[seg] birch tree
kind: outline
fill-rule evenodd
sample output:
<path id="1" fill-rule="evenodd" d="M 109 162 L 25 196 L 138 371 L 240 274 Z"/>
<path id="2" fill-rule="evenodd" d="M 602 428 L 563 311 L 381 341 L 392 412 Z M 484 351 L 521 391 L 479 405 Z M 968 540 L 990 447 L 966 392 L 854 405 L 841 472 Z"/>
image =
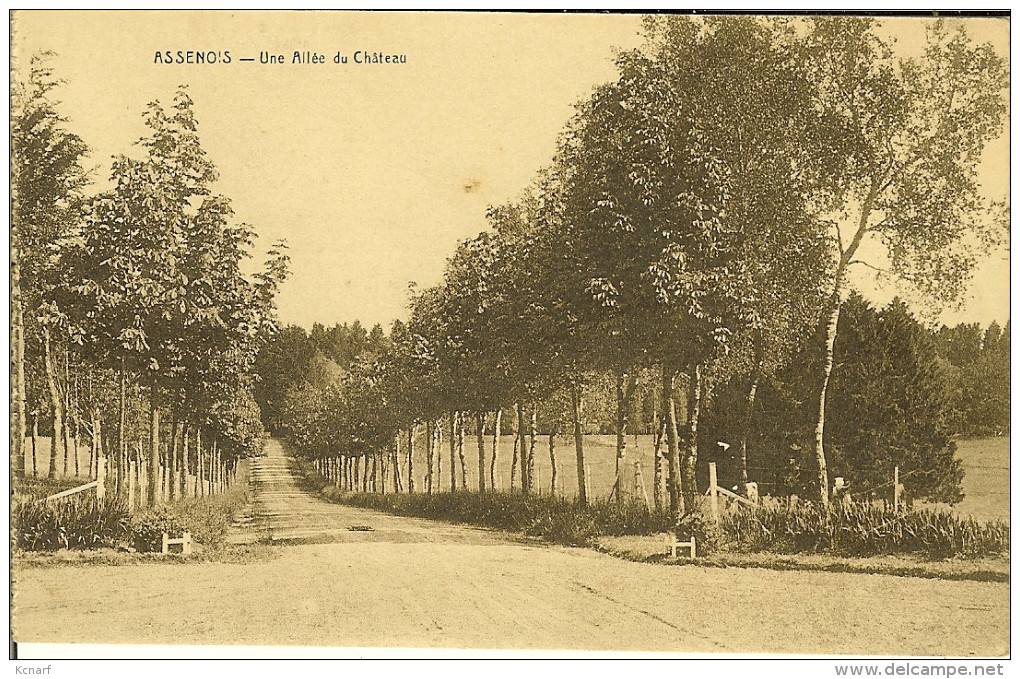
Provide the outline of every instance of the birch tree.
<path id="1" fill-rule="evenodd" d="M 853 267 L 874 267 L 935 304 L 960 301 L 978 256 L 1003 240 L 1007 233 L 1005 203 L 991 200 L 979 184 L 978 167 L 984 148 L 1002 132 L 1007 109 L 1008 63 L 988 44 L 976 44 L 961 26 L 951 30 L 944 20 L 933 21 L 927 28 L 927 42 L 921 57 L 898 58 L 891 44 L 878 34 L 879 23 L 869 18 L 814 18 L 804 44 L 818 122 L 813 150 L 820 183 L 817 198 L 830 220 L 829 256 L 832 270 L 824 313 L 825 328 L 814 446 L 818 469 L 818 498 L 828 503 L 828 479 L 825 449 L 825 412 L 841 306 L 847 294 L 849 270 Z"/>

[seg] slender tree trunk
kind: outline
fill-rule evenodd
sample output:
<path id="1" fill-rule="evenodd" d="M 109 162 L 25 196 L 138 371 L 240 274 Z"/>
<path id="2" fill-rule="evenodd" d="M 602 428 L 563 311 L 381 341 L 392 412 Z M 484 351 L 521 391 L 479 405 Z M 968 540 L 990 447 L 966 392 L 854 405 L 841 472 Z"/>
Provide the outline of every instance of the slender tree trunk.
<path id="1" fill-rule="evenodd" d="M 79 441 L 81 433 L 81 416 L 76 407 L 74 409 L 74 436 L 72 440 L 73 446 L 74 472 L 76 476 L 80 476 Z M 118 477 L 118 484 L 120 483 L 119 476 Z"/>
<path id="2" fill-rule="evenodd" d="M 529 493 L 535 489 L 535 452 L 537 436 L 537 407 L 533 401 L 531 405 L 530 412 L 529 443 L 527 459 L 527 485 Z"/>
<path id="3" fill-rule="evenodd" d="M 698 490 L 696 475 L 698 452 L 698 429 L 702 391 L 702 364 L 696 364 L 688 374 L 686 397 L 686 417 L 684 441 L 683 462 L 681 473 L 685 507 L 691 512 L 695 509 Z"/>
<path id="4" fill-rule="evenodd" d="M 517 418 L 518 428 L 517 433 L 520 485 L 522 493 L 526 495 L 530 493 L 531 489 L 531 484 L 528 475 L 528 461 L 529 451 L 527 443 L 527 435 L 528 431 L 525 416 L 525 406 L 523 402 L 518 402 L 517 407 Z"/>
<path id="5" fill-rule="evenodd" d="M 434 457 L 435 435 L 434 431 L 435 423 L 430 417 L 426 423 L 427 454 L 426 487 L 426 494 L 433 494 L 434 470 L 435 462 Z"/>
<path id="6" fill-rule="evenodd" d="M 190 442 L 191 426 L 189 421 L 185 420 L 182 427 L 180 452 L 173 478 L 177 485 L 176 492 L 177 497 L 186 497 L 189 478 Z"/>
<path id="7" fill-rule="evenodd" d="M 159 495 L 159 472 L 158 465 L 160 457 L 159 432 L 160 426 L 160 414 L 158 404 L 158 388 L 153 384 L 150 394 L 150 423 L 149 460 L 147 495 L 151 504 L 158 504 Z"/>
<path id="8" fill-rule="evenodd" d="M 522 430 L 521 424 L 520 411 L 516 404 L 513 405 L 514 415 L 517 419 L 517 426 L 514 430 L 513 435 L 513 458 L 510 462 L 510 491 L 517 487 L 517 462 L 520 451 L 520 433 Z"/>
<path id="9" fill-rule="evenodd" d="M 629 414 L 630 404 L 637 380 L 626 372 L 618 374 L 616 384 L 617 410 L 617 430 L 615 478 L 613 492 L 618 503 L 622 503 L 624 499 L 624 489 L 623 478 L 626 472 L 626 437 L 629 424 Z"/>
<path id="10" fill-rule="evenodd" d="M 62 434 L 63 460 L 63 465 L 64 475 L 66 476 L 71 467 L 70 455 L 71 451 L 69 436 L 69 428 L 67 424 L 73 421 L 70 404 L 70 381 L 69 358 L 70 351 L 69 344 L 65 344 L 64 359 L 64 378 L 62 394 L 63 405 L 66 419 Z"/>
<path id="11" fill-rule="evenodd" d="M 823 372 L 821 388 L 819 397 L 818 414 L 815 431 L 815 453 L 818 466 L 818 485 L 819 499 L 824 507 L 828 505 L 828 479 L 826 457 L 824 447 L 824 433 L 827 392 L 834 361 L 834 349 L 841 306 L 838 282 L 836 291 L 830 301 L 829 314 L 826 325 L 825 340 L 825 355 L 823 363 Z"/>
<path id="12" fill-rule="evenodd" d="M 32 415 L 31 444 L 32 466 L 32 476 L 38 478 L 37 457 L 38 420 L 38 414 L 37 412 Z"/>
<path id="13" fill-rule="evenodd" d="M 585 507 L 588 503 L 584 455 L 582 422 L 583 414 L 583 396 L 581 388 L 577 381 L 571 381 L 572 418 L 577 470 L 578 488 L 578 499 L 581 506 Z"/>
<path id="14" fill-rule="evenodd" d="M 11 354 L 11 441 L 12 472 L 16 478 L 23 478 L 25 474 L 25 446 L 27 418 L 27 403 L 25 367 L 24 316 L 21 288 L 20 265 L 20 252 L 17 246 L 11 245 L 11 328 L 10 332 Z M 33 475 L 36 476 L 35 441 L 33 437 Z"/>
<path id="15" fill-rule="evenodd" d="M 398 429 L 394 436 L 394 440 L 392 464 L 393 485 L 394 493 L 400 493 L 403 489 L 400 468 L 400 431 Z"/>
<path id="16" fill-rule="evenodd" d="M 207 465 L 204 473 L 206 474 L 207 486 L 206 492 L 208 495 L 212 495 L 216 493 L 215 483 L 216 475 L 216 470 L 215 449 L 213 444 L 211 444 L 206 454 Z"/>
<path id="17" fill-rule="evenodd" d="M 119 392 L 118 415 L 118 449 L 121 453 L 126 455 L 127 451 L 126 430 L 126 392 L 127 386 L 125 362 L 125 357 L 121 355 L 119 363 Z"/>
<path id="18" fill-rule="evenodd" d="M 51 441 L 49 478 L 56 478 L 57 452 L 58 446 L 63 440 L 63 407 L 61 395 L 58 387 L 55 367 L 53 363 L 49 326 L 44 323 L 42 327 L 43 331 L 44 368 L 46 373 L 49 396 L 51 401 L 53 430 Z M 67 453 L 65 448 L 63 457 L 64 461 L 63 475 L 67 475 L 66 462 Z"/>
<path id="19" fill-rule="evenodd" d="M 204 464 L 205 462 L 203 454 L 201 438 L 201 425 L 197 425 L 195 433 L 196 444 L 196 496 L 205 496 L 205 483 Z"/>
<path id="20" fill-rule="evenodd" d="M 456 457 L 456 440 L 457 418 L 457 413 L 451 410 L 449 414 L 450 437 L 449 438 L 450 460 L 449 472 L 450 478 L 450 486 L 451 492 L 455 492 L 457 488 Z"/>
<path id="21" fill-rule="evenodd" d="M 662 510 L 663 502 L 663 495 L 662 491 L 663 481 L 663 465 L 662 444 L 666 435 L 666 418 L 657 413 L 652 417 L 656 424 L 653 447 L 653 463 L 654 467 L 653 476 L 655 510 L 658 512 Z"/>
<path id="22" fill-rule="evenodd" d="M 81 375 L 76 375 L 74 382 L 75 420 L 74 452 L 76 468 L 76 475 L 80 475 L 80 440 L 82 433 L 82 413 L 80 408 L 81 404 L 81 392 L 80 387 L 81 379 Z"/>
<path id="23" fill-rule="evenodd" d="M 89 476 L 94 479 L 98 478 L 98 454 L 99 442 L 97 438 L 97 434 L 93 424 L 93 429 L 91 430 L 90 441 L 90 465 Z"/>
<path id="24" fill-rule="evenodd" d="M 841 251 L 838 265 L 834 276 L 833 289 L 829 302 L 827 323 L 825 330 L 824 359 L 815 435 L 815 452 L 818 468 L 818 497 L 824 507 L 829 505 L 827 465 L 824 444 L 825 410 L 829 383 L 834 361 L 834 348 L 837 332 L 842 300 L 842 294 L 847 269 L 869 229 L 869 220 L 877 198 L 887 177 L 886 172 L 873 177 L 869 191 L 862 203 L 859 218 L 854 235 L 845 249 Z"/>
<path id="25" fill-rule="evenodd" d="M 437 493 L 441 492 L 442 486 L 442 460 L 443 456 L 442 451 L 443 435 L 442 418 L 441 416 L 435 420 L 433 431 L 434 440 L 433 445 L 435 452 L 433 459 L 436 465 L 435 472 L 433 476 L 433 490 Z"/>
<path id="26" fill-rule="evenodd" d="M 187 429 L 183 439 L 183 444 L 181 448 L 179 463 L 179 473 L 178 477 L 180 490 L 179 497 L 187 497 L 189 493 L 188 487 L 192 484 L 192 448 L 190 444 L 190 439 L 196 427 L 186 420 Z"/>
<path id="27" fill-rule="evenodd" d="M 745 406 L 745 410 L 741 429 L 740 448 L 740 460 L 741 494 L 746 495 L 749 479 L 747 465 L 747 443 L 753 418 L 753 411 L 758 387 L 761 375 L 761 362 L 756 362 L 752 375 Z"/>
<path id="28" fill-rule="evenodd" d="M 480 411 L 475 414 L 476 422 L 476 429 L 478 456 L 478 488 L 480 494 L 486 492 L 486 469 L 485 448 L 484 431 L 487 415 L 486 411 Z"/>
<path id="29" fill-rule="evenodd" d="M 674 390 L 676 371 L 664 363 L 662 367 L 662 409 L 666 425 L 667 455 L 667 490 L 670 516 L 674 523 L 678 525 L 685 509 L 680 471 L 678 431 L 675 407 Z"/>
<path id="30" fill-rule="evenodd" d="M 102 440 L 102 426 L 98 411 L 93 409 L 91 415 L 95 449 L 97 462 L 96 471 L 97 471 L 96 478 L 105 483 L 106 471 L 105 466 L 102 461 L 104 458 L 104 452 Z"/>
<path id="31" fill-rule="evenodd" d="M 430 457 L 433 466 L 431 474 L 430 484 L 432 493 L 441 493 L 442 461 L 442 419 L 441 417 L 431 422 Z"/>
<path id="32" fill-rule="evenodd" d="M 96 465 L 96 455 L 95 457 L 96 447 L 93 440 L 94 436 L 94 431 L 90 436 L 90 446 L 89 461 L 88 478 L 95 478 Z"/>
<path id="33" fill-rule="evenodd" d="M 417 426 L 413 423 L 409 426 L 408 433 L 407 460 L 406 472 L 407 470 L 407 485 L 408 493 L 413 494 L 415 490 L 413 466 L 414 442 L 414 431 Z"/>
<path id="34" fill-rule="evenodd" d="M 461 478 L 461 487 L 464 491 L 468 490 L 466 464 L 464 452 L 465 435 L 464 430 L 464 413 L 458 410 L 457 417 L 458 421 L 457 430 L 457 453 L 460 464 Z"/>
<path id="35" fill-rule="evenodd" d="M 218 440 L 214 429 L 212 440 L 212 451 L 214 475 L 214 492 L 223 492 L 222 483 L 223 467 L 220 452 L 218 448 Z"/>
<path id="36" fill-rule="evenodd" d="M 548 437 L 548 444 L 551 469 L 551 495 L 555 498 L 557 491 L 557 480 L 558 470 L 555 449 L 555 440 L 557 433 L 557 425 L 554 424 L 551 428 Z"/>
<path id="37" fill-rule="evenodd" d="M 495 416 L 493 439 L 492 451 L 490 469 L 490 490 L 495 491 L 499 488 L 496 479 L 496 472 L 501 434 L 502 408 L 497 408 Z"/>
<path id="38" fill-rule="evenodd" d="M 167 490 L 167 498 L 172 499 L 176 494 L 174 491 L 176 487 L 174 472 L 177 466 L 178 452 L 179 448 L 182 443 L 181 439 L 185 432 L 186 427 L 177 420 L 176 408 L 171 407 L 170 412 L 170 439 L 167 445 L 168 454 L 167 452 L 168 462 L 164 467 L 169 468 L 169 472 L 165 472 L 163 475 L 171 480 L 165 482 Z"/>

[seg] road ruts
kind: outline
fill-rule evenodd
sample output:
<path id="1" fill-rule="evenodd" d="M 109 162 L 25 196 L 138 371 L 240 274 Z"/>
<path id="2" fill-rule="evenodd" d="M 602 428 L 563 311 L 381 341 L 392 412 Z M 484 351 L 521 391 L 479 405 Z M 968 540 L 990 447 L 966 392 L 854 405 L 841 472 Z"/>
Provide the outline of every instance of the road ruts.
<path id="1" fill-rule="evenodd" d="M 371 542 L 388 541 L 409 542 L 444 541 L 456 543 L 509 543 L 515 541 L 502 534 L 482 529 L 403 517 L 394 517 L 377 512 L 339 505 L 325 501 L 300 487 L 295 462 L 278 439 L 269 439 L 266 446 L 266 456 L 250 459 L 249 479 L 252 501 L 247 513 L 236 521 L 228 540 L 236 544 L 261 542 L 269 544 L 305 544 L 339 542 Z"/>

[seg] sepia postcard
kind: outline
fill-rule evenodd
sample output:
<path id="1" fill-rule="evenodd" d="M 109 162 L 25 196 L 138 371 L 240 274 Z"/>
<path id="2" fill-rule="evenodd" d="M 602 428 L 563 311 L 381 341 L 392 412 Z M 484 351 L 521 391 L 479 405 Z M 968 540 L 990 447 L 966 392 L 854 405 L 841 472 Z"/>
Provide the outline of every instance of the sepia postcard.
<path id="1" fill-rule="evenodd" d="M 11 430 L 11 657 L 19 673 L 48 674 L 46 658 L 686 658 L 693 662 L 784 659 L 826 663 L 788 671 L 894 675 L 1001 675 L 1010 655 L 1010 13 L 752 13 L 12 10 L 11 14 L 10 422 Z"/>

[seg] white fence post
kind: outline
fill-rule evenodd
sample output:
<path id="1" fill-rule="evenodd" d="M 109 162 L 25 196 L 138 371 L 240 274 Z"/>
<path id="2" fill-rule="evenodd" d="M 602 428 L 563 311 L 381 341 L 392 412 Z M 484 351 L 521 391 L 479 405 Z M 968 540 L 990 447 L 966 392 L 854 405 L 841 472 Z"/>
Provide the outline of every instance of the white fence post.
<path id="1" fill-rule="evenodd" d="M 894 507 L 896 511 L 898 511 L 901 503 L 901 490 L 899 469 L 898 465 L 894 467 Z"/>
<path id="2" fill-rule="evenodd" d="M 97 469 L 96 499 L 101 501 L 105 499 L 106 490 L 105 486 L 106 468 L 106 456 L 101 452 L 98 458 Z"/>
<path id="3" fill-rule="evenodd" d="M 136 486 L 137 466 L 137 461 L 131 460 L 128 465 L 128 505 L 129 511 L 133 513 L 135 509 Z"/>

